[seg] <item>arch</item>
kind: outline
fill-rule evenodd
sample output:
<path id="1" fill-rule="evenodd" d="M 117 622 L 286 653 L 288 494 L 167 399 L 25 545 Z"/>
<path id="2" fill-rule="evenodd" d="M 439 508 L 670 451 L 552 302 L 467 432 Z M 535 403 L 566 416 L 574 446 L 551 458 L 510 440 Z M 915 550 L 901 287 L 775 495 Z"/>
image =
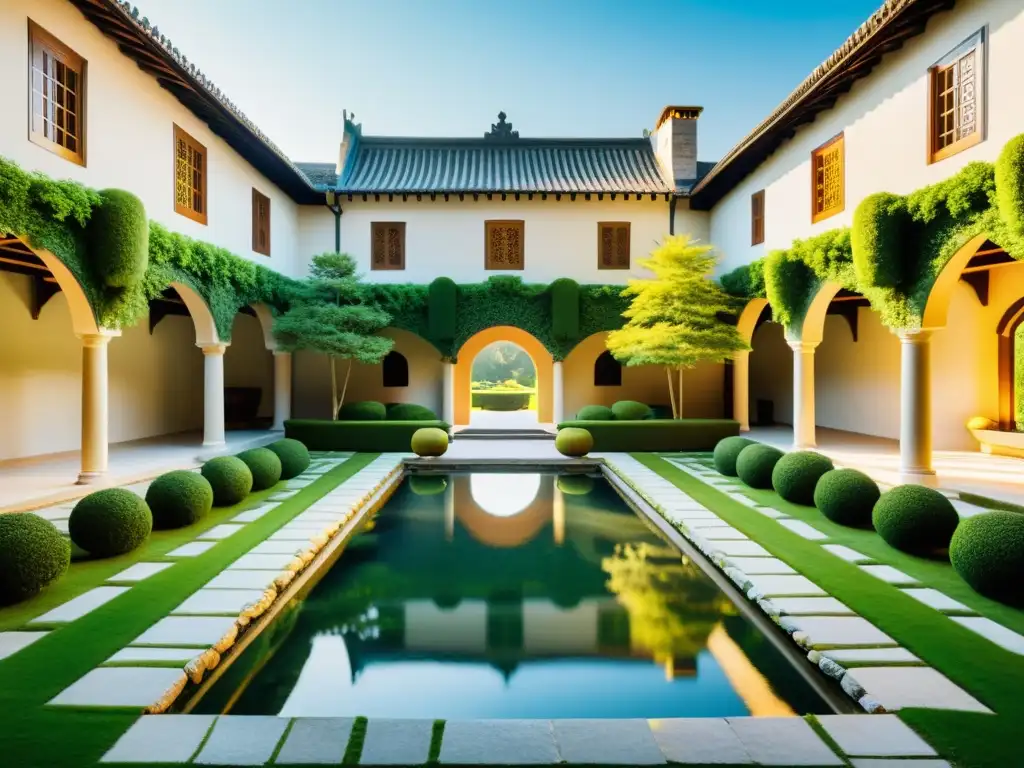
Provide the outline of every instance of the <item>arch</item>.
<path id="1" fill-rule="evenodd" d="M 769 305 L 767 299 L 759 298 L 754 298 L 749 301 L 741 312 L 737 322 L 737 328 L 741 337 L 748 345 L 750 344 L 759 319 L 765 308 Z"/>
<path id="2" fill-rule="evenodd" d="M 266 349 L 272 352 L 276 350 L 276 341 L 273 334 L 273 314 L 269 306 L 263 303 L 254 303 L 249 305 L 254 312 L 257 318 L 260 323 L 263 334 Z"/>
<path id="3" fill-rule="evenodd" d="M 840 284 L 833 282 L 823 282 L 811 300 L 805 313 L 803 321 L 796 334 L 791 334 L 790 329 L 786 329 L 786 341 L 800 341 L 813 344 L 819 344 L 823 339 L 826 316 L 831 303 L 842 288 Z"/>
<path id="4" fill-rule="evenodd" d="M 218 334 L 212 312 L 203 297 L 193 288 L 187 284 L 180 282 L 172 282 L 169 286 L 176 291 L 186 306 L 193 321 L 196 334 L 196 345 L 201 347 L 222 344 Z"/>
<path id="5" fill-rule="evenodd" d="M 531 540 L 552 521 L 552 507 L 553 477 L 543 478 L 536 494 L 525 507 L 512 515 L 502 516 L 491 514 L 474 499 L 470 476 L 453 476 L 452 490 L 457 518 L 468 533 L 479 542 L 491 547 L 512 548 L 520 546 Z"/>
<path id="6" fill-rule="evenodd" d="M 473 360 L 482 349 L 492 343 L 502 341 L 512 342 L 522 348 L 533 361 L 537 376 L 538 422 L 550 424 L 553 420 L 553 358 L 541 342 L 527 331 L 511 326 L 493 326 L 471 336 L 457 352 L 454 374 L 455 397 L 454 420 L 457 425 L 466 425 L 470 423 L 471 403 L 471 372 Z"/>
<path id="7" fill-rule="evenodd" d="M 73 331 L 77 336 L 94 335 L 102 332 L 91 304 L 83 288 L 69 268 L 53 253 L 45 249 L 33 248 L 24 238 L 18 238 L 49 270 L 66 298 L 69 308 Z"/>
<path id="8" fill-rule="evenodd" d="M 935 330 L 946 326 L 949 308 L 954 292 L 966 265 L 988 239 L 987 234 L 980 234 L 971 239 L 960 248 L 941 270 L 931 288 L 922 315 L 921 328 Z"/>
<path id="9" fill-rule="evenodd" d="M 1017 423 L 1016 408 L 1017 404 L 1016 377 L 1016 334 L 1019 327 L 1024 321 L 1024 297 L 1010 305 L 997 324 L 998 348 L 998 419 L 1002 430 L 1015 430 Z"/>
<path id="10" fill-rule="evenodd" d="M 594 366 L 594 386 L 622 386 L 622 365 L 613 357 L 609 351 L 605 350 L 595 359 Z"/>
<path id="11" fill-rule="evenodd" d="M 392 350 L 385 357 L 382 362 L 382 387 L 409 387 L 409 367 L 408 360 L 402 353 Z"/>

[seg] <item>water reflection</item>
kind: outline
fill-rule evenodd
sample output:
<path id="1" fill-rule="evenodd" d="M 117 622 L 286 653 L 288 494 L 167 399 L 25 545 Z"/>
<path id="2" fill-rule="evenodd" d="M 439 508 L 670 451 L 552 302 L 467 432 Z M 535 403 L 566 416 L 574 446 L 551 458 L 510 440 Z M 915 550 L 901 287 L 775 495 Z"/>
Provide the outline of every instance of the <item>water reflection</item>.
<path id="1" fill-rule="evenodd" d="M 826 711 L 800 678 L 703 573 L 660 540 L 627 508 L 603 480 L 578 476 L 477 474 L 410 478 L 381 512 L 372 531 L 360 536 L 283 627 L 239 662 L 202 703 L 202 710 L 291 716 L 488 717 L 647 717 L 718 716 Z"/>

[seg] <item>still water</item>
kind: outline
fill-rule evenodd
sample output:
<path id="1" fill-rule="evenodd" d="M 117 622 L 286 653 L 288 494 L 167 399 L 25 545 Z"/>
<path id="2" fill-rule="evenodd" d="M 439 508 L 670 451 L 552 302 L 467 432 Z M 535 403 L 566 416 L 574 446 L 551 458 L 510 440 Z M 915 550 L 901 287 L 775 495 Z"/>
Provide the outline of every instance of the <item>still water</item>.
<path id="1" fill-rule="evenodd" d="M 678 554 L 633 513 L 602 478 L 548 474 L 472 473 L 407 478 L 381 512 L 373 529 L 359 536 L 303 602 L 291 606 L 250 648 L 206 696 L 196 711 L 293 716 L 356 716 L 407 718 L 634 718 L 805 714 L 830 711 L 772 644 L 752 626 L 701 569 Z"/>

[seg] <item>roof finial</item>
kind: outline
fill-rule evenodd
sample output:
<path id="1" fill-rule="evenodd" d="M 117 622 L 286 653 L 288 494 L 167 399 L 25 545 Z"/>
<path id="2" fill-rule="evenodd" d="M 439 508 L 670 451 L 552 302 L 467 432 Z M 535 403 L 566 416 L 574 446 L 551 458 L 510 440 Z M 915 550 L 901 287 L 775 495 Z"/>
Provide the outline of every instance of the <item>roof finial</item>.
<path id="1" fill-rule="evenodd" d="M 491 130 L 483 135 L 485 139 L 519 139 L 519 132 L 512 129 L 512 123 L 506 121 L 507 115 L 503 110 L 498 113 L 498 122 L 491 125 Z"/>

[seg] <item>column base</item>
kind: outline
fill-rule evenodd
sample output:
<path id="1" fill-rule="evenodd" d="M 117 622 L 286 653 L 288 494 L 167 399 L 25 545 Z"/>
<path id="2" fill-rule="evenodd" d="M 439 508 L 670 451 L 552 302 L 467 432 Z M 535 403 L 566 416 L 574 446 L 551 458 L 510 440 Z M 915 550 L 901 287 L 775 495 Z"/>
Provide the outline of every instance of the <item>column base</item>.
<path id="1" fill-rule="evenodd" d="M 906 469 L 901 469 L 899 473 L 901 483 L 908 484 L 915 484 L 936 487 L 938 484 L 938 478 L 936 472 L 931 469 L 916 468 Z"/>
<path id="2" fill-rule="evenodd" d="M 106 471 L 81 471 L 75 483 L 77 485 L 92 485 L 101 481 L 106 475 Z"/>
<path id="3" fill-rule="evenodd" d="M 750 431 L 750 427 L 741 425 L 739 429 L 741 433 Z"/>
<path id="4" fill-rule="evenodd" d="M 270 427 L 270 431 L 275 432 L 284 432 L 285 428 L 283 424 L 279 425 L 275 424 Z"/>
<path id="5" fill-rule="evenodd" d="M 202 443 L 202 447 L 222 447 L 226 445 L 226 440 L 220 440 L 218 441 L 205 441 Z"/>
<path id="6" fill-rule="evenodd" d="M 816 442 L 803 442 L 805 443 L 794 442 L 792 448 L 795 451 L 815 450 L 817 446 Z"/>

